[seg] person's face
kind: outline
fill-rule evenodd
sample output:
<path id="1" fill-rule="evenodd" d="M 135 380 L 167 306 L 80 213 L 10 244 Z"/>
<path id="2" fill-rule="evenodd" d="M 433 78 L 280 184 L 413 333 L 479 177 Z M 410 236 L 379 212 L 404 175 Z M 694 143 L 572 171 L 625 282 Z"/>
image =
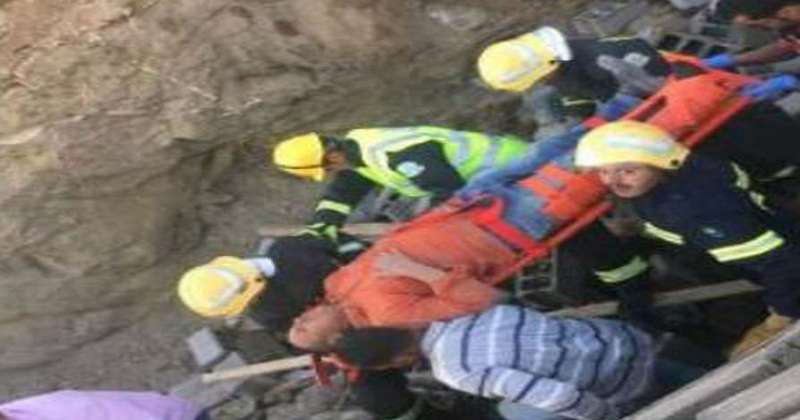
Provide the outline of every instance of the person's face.
<path id="1" fill-rule="evenodd" d="M 648 192 L 662 180 L 664 175 L 662 170 L 646 165 L 635 163 L 620 163 L 618 164 L 607 165 L 598 169 L 598 173 L 602 182 L 616 195 L 623 198 L 632 198 L 640 196 Z"/>
<path id="2" fill-rule="evenodd" d="M 738 15 L 734 18 L 734 22 L 749 26 L 784 32 L 796 33 L 800 32 L 800 5 L 794 5 L 790 6 L 785 6 L 772 16 L 761 18 L 755 18 L 745 15 Z"/>
<path id="3" fill-rule="evenodd" d="M 307 350 L 314 351 L 326 351 L 333 339 L 348 327 L 349 324 L 345 315 L 338 306 L 332 305 L 318 305 L 308 310 L 299 316 L 294 320 L 288 336 L 289 342 L 296 347 Z"/>
<path id="4" fill-rule="evenodd" d="M 324 162 L 323 166 L 326 172 L 326 176 L 334 175 L 342 170 L 350 168 L 351 166 L 344 152 L 338 151 L 330 151 L 326 153 Z"/>

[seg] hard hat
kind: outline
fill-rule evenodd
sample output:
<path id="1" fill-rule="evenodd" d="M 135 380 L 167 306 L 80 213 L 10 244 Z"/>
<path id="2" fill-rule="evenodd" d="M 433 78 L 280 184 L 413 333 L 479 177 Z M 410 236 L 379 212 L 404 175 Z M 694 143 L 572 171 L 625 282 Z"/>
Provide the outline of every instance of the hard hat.
<path id="1" fill-rule="evenodd" d="M 324 164 L 324 150 L 321 137 L 316 133 L 309 133 L 285 140 L 279 143 L 275 149 L 273 155 L 273 160 L 280 170 L 305 178 L 308 178 L 318 182 L 323 180 L 325 175 Z"/>
<path id="2" fill-rule="evenodd" d="M 631 162 L 649 165 L 664 169 L 675 169 L 681 166 L 689 152 L 687 148 L 679 143 L 666 131 L 656 126 L 636 121 L 619 121 L 606 124 L 594 129 L 582 137 L 578 144 L 575 154 L 575 162 L 578 167 L 597 167 L 611 164 Z"/>
<path id="3" fill-rule="evenodd" d="M 178 283 L 178 295 L 185 305 L 198 314 L 208 317 L 227 317 L 236 316 L 243 313 L 252 300 L 266 287 L 266 281 L 256 266 L 244 260 L 228 256 L 221 256 L 204 265 L 193 268 L 184 274 Z"/>
<path id="4" fill-rule="evenodd" d="M 484 50 L 478 60 L 478 70 L 483 80 L 494 89 L 516 92 L 523 92 L 557 69 L 560 61 L 568 61 L 572 59 L 572 53 L 563 34 L 557 29 L 546 26 L 509 40 L 502 41 L 491 45 Z"/>

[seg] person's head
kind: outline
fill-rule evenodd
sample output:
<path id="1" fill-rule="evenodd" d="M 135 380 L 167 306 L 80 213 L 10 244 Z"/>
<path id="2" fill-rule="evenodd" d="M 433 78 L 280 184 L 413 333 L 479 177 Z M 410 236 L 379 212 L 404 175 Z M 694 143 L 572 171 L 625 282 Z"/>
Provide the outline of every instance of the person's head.
<path id="1" fill-rule="evenodd" d="M 648 192 L 663 180 L 668 172 L 680 168 L 689 152 L 687 148 L 680 144 L 666 131 L 653 125 L 635 121 L 620 121 L 606 124 L 590 131 L 581 138 L 575 153 L 575 162 L 578 167 L 596 170 L 601 180 L 615 194 L 624 198 L 638 197 Z"/>
<path id="2" fill-rule="evenodd" d="M 352 166 L 343 145 L 343 141 L 332 137 L 322 136 L 316 133 L 309 133 L 284 140 L 277 145 L 273 153 L 273 161 L 278 168 L 286 172 L 303 178 L 307 178 L 318 182 L 323 180 L 327 173 L 334 173 Z"/>
<path id="3" fill-rule="evenodd" d="M 209 263 L 191 269 L 182 276 L 178 284 L 178 294 L 183 303 L 194 312 L 206 317 L 215 318 L 235 317 L 242 314 L 253 300 L 266 290 L 267 281 L 256 266 L 244 260 L 235 257 L 223 256 L 214 259 Z"/>
<path id="4" fill-rule="evenodd" d="M 565 37 L 560 31 L 554 28 L 545 26 L 534 31 L 517 37 L 492 44 L 481 53 L 477 65 L 479 73 L 484 82 L 494 89 L 520 93 L 525 91 L 555 72 L 561 62 L 572 60 L 572 53 Z"/>
<path id="5" fill-rule="evenodd" d="M 315 352 L 326 352 L 330 350 L 332 343 L 340 337 L 344 332 L 350 328 L 350 323 L 345 313 L 340 306 L 333 304 L 322 304 L 313 307 L 303 313 L 294 320 L 288 335 L 289 343 L 298 348 Z"/>
<path id="6" fill-rule="evenodd" d="M 786 31 L 800 26 L 800 0 L 716 0 L 711 6 L 714 16 L 723 20 L 729 20 L 746 25 L 782 31 Z"/>
<path id="7" fill-rule="evenodd" d="M 332 344 L 330 350 L 336 357 L 350 365 L 364 369 L 383 369 L 407 366 L 416 361 L 419 355 L 418 338 L 415 331 L 405 329 L 378 327 L 371 327 L 367 328 L 353 329 L 343 332 Z"/>

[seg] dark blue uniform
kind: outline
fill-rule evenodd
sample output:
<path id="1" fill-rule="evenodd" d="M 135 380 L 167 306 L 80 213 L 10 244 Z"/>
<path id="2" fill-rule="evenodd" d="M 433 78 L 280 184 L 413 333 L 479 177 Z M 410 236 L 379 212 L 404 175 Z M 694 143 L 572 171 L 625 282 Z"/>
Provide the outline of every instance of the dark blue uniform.
<path id="1" fill-rule="evenodd" d="M 796 244 L 793 223 L 785 216 L 765 206 L 762 197 L 750 190 L 750 180 L 746 173 L 732 164 L 691 154 L 681 168 L 671 175 L 669 179 L 646 194 L 632 200 L 635 209 L 645 222 L 645 234 L 681 247 L 685 246 L 706 252 L 720 263 L 737 266 L 751 279 L 765 286 L 765 302 L 779 314 L 795 318 L 800 317 L 800 249 Z"/>

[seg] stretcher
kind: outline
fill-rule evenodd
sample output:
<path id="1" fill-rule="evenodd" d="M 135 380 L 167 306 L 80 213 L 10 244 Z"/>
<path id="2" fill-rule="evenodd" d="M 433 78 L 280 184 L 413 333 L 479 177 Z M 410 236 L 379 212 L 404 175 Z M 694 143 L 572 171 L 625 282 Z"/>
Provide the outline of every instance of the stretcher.
<path id="1" fill-rule="evenodd" d="M 738 93 L 743 86 L 758 81 L 757 78 L 704 67 L 698 58 L 672 53 L 664 53 L 665 57 L 672 65 L 674 73 L 668 77 L 662 88 L 624 116 L 620 120 L 633 120 L 653 124 L 669 132 L 683 144 L 690 148 L 696 147 L 734 116 L 749 106 L 752 101 Z M 501 219 L 501 208 L 495 208 L 491 211 L 483 210 L 475 221 L 479 225 L 490 226 L 492 231 L 521 250 L 518 260 L 485 281 L 491 284 L 497 284 L 509 278 L 527 266 L 544 258 L 564 242 L 611 210 L 611 203 L 606 199 L 608 191 L 595 174 L 587 173 L 576 176 L 572 172 L 571 177 L 576 179 L 578 188 L 592 191 L 579 204 L 576 210 L 574 201 L 570 208 L 561 213 L 562 225 L 545 239 L 534 243 L 522 237 L 527 235 L 516 232 L 506 223 L 491 224 Z M 462 211 L 473 203 L 464 204 L 456 201 L 445 205 L 397 227 L 397 231 L 424 223 L 435 223 L 453 212 Z M 594 128 L 608 122 L 593 116 L 582 123 L 588 128 Z M 563 191 L 549 191 L 550 194 L 566 193 Z M 551 168 L 544 166 L 537 171 L 546 171 Z M 532 182 L 524 178 L 519 183 Z M 557 172 L 550 176 L 560 176 Z M 533 187 L 542 188 L 540 184 Z"/>

